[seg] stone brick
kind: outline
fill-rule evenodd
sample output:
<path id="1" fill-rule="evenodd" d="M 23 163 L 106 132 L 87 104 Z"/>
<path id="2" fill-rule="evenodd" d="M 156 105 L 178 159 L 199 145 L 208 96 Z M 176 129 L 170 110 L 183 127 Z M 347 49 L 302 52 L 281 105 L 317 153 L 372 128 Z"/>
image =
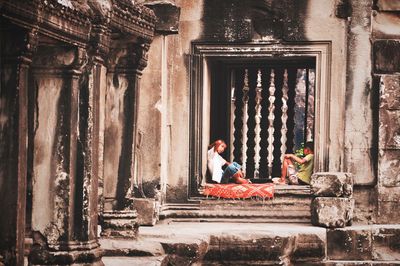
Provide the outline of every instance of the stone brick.
<path id="1" fill-rule="evenodd" d="M 400 225 L 394 225 L 392 226 L 383 226 L 385 227 L 378 226 L 374 226 L 372 233 L 372 255 L 374 260 L 389 260 L 396 261 L 396 260 L 400 261 Z"/>
<path id="2" fill-rule="evenodd" d="M 259 260 L 266 261 L 280 261 L 280 257 L 286 254 L 286 250 L 291 247 L 294 247 L 295 240 L 295 236 L 286 236 L 266 235 L 261 238 L 258 236 L 252 235 L 250 232 L 241 234 L 237 233 L 210 236 L 210 246 L 205 258 L 207 260 L 216 261 L 214 260 L 223 261 Z"/>
<path id="3" fill-rule="evenodd" d="M 380 108 L 379 113 L 379 147 L 386 149 L 400 149 L 400 110 L 387 110 L 383 108 Z"/>
<path id="4" fill-rule="evenodd" d="M 137 222 L 141 225 L 155 225 L 158 219 L 159 210 L 158 209 L 158 204 L 155 200 L 155 199 L 134 198 L 132 204 L 135 209 L 136 210 L 138 215 Z"/>
<path id="5" fill-rule="evenodd" d="M 395 187 L 400 186 L 400 149 L 396 150 L 380 150 L 379 154 L 378 165 L 378 183 L 383 186 L 388 187 Z"/>
<path id="6" fill-rule="evenodd" d="M 398 63 L 400 60 L 400 41 L 394 40 L 380 40 L 375 42 L 373 46 L 374 65 L 376 73 L 387 73 L 400 72 L 400 64 Z"/>
<path id="7" fill-rule="evenodd" d="M 125 211 L 105 211 L 102 216 L 102 223 L 101 221 L 102 230 L 101 235 L 105 237 L 128 238 L 135 238 L 137 237 L 139 225 L 136 221 L 137 215 L 136 211 L 127 210 Z"/>
<path id="8" fill-rule="evenodd" d="M 376 210 L 377 195 L 377 191 L 375 188 L 367 187 L 356 187 L 354 190 L 355 207 L 354 211 L 353 218 L 354 223 L 363 224 L 368 224 L 375 220 Z"/>
<path id="9" fill-rule="evenodd" d="M 399 201 L 378 201 L 378 210 L 377 212 L 376 223 L 381 224 L 389 224 L 398 223 L 400 220 L 400 208 Z"/>
<path id="10" fill-rule="evenodd" d="M 379 0 L 377 1 L 377 5 L 379 9 L 379 10 L 384 11 L 400 11 L 400 3 L 399 1 L 389 0 Z"/>
<path id="11" fill-rule="evenodd" d="M 328 259 L 333 260 L 372 260 L 372 240 L 370 227 L 362 227 L 358 229 L 348 228 L 327 230 L 327 255 Z"/>
<path id="12" fill-rule="evenodd" d="M 400 75 L 382 75 L 380 78 L 380 108 L 388 109 L 393 110 L 400 110 Z"/>
<path id="13" fill-rule="evenodd" d="M 376 39 L 398 39 L 398 36 L 400 36 L 400 27 L 397 26 L 400 24 L 400 15 L 396 13 L 390 12 L 376 12 L 372 18 L 372 34 L 375 40 Z"/>
<path id="14" fill-rule="evenodd" d="M 320 197 L 316 197 L 312 202 L 311 207 L 311 221 L 313 225 L 316 225 L 329 228 L 343 227 L 347 225 L 351 224 L 353 216 L 354 204 L 354 199 L 348 198 L 321 197 Z"/>
<path id="15" fill-rule="evenodd" d="M 299 234 L 296 238 L 296 242 L 294 252 L 291 257 L 293 261 L 299 262 L 306 261 L 308 262 L 313 261 L 323 261 L 326 255 L 325 246 L 325 239 L 321 239 L 321 237 L 315 234 Z"/>
<path id="16" fill-rule="evenodd" d="M 349 173 L 336 173 L 323 172 L 319 173 L 316 173 L 312 175 L 310 186 L 311 186 L 311 191 L 314 196 L 325 197 L 348 197 L 352 195 L 353 191 L 353 176 Z"/>
<path id="17" fill-rule="evenodd" d="M 392 202 L 396 201 L 400 202 L 400 187 L 387 187 L 379 186 L 377 189 L 378 195 L 378 199 L 379 201 L 388 202 Z"/>
<path id="18" fill-rule="evenodd" d="M 179 26 L 180 8 L 176 6 L 173 2 L 165 0 L 163 1 L 155 0 L 157 1 L 153 1 L 149 0 L 151 1 L 146 1 L 145 5 L 153 10 L 157 17 L 157 21 L 155 29 L 157 32 L 165 34 L 178 33 Z"/>
<path id="19" fill-rule="evenodd" d="M 184 265 L 189 265 L 193 262 L 202 259 L 205 255 L 208 249 L 208 243 L 206 240 L 199 238 L 201 239 L 190 239 L 189 241 L 186 239 L 172 239 L 169 241 L 164 241 L 166 240 L 161 241 L 161 244 L 164 249 L 166 254 L 173 255 L 175 260 L 178 259 L 185 259 L 191 262 Z M 172 264 L 175 265 L 182 265 L 180 264 Z"/>

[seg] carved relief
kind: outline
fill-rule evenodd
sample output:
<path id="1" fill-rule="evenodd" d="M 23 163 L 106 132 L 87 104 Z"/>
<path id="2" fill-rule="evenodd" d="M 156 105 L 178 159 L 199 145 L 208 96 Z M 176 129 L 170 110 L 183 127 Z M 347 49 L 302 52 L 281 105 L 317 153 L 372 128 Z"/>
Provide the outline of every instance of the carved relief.
<path id="1" fill-rule="evenodd" d="M 47 69 L 52 72 L 56 71 L 58 69 L 73 69 L 80 70 L 87 64 L 88 60 L 88 56 L 86 50 L 79 48 L 68 46 L 41 46 L 36 55 L 35 56 L 33 64 L 35 68 L 40 69 Z"/>
<path id="2" fill-rule="evenodd" d="M 110 55 L 108 61 L 108 65 L 111 70 L 115 68 L 122 72 L 129 70 L 135 70 L 141 72 L 147 65 L 148 55 L 147 55 L 150 45 L 147 43 L 137 43 L 133 44 L 129 44 L 128 47 L 115 48 L 111 50 Z"/>

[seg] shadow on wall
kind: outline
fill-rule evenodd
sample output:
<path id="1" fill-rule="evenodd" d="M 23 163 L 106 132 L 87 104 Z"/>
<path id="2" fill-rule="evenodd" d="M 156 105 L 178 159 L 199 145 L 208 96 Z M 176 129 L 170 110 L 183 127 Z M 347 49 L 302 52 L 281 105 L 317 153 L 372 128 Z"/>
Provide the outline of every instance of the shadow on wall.
<path id="1" fill-rule="evenodd" d="M 306 41 L 304 25 L 307 13 L 308 0 L 226 0 L 222 1 L 218 0 L 204 0 L 204 9 L 203 16 L 204 32 L 200 40 L 214 42 L 247 42 L 255 39 L 293 41 Z"/>

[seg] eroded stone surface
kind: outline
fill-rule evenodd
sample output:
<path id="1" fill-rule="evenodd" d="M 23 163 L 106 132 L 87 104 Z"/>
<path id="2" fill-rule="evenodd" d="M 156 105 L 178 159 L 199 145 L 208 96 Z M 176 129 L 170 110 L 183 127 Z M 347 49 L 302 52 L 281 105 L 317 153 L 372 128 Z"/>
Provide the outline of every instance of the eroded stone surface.
<path id="1" fill-rule="evenodd" d="M 380 118 L 379 131 L 379 147 L 387 149 L 400 149 L 400 110 L 388 110 L 381 107 L 379 113 Z"/>
<path id="2" fill-rule="evenodd" d="M 317 197 L 312 201 L 311 208 L 311 220 L 312 224 L 316 225 L 330 228 L 343 227 L 350 224 L 352 220 L 353 216 L 354 204 L 354 199 L 348 198 L 319 197 Z"/>
<path id="3" fill-rule="evenodd" d="M 210 236 L 210 247 L 205 259 L 209 260 L 252 260 L 256 260 L 279 261 L 281 256 L 285 254 L 290 254 L 291 252 L 286 253 L 285 251 L 293 251 L 295 240 L 295 236 L 283 236 L 271 235 L 257 236 L 253 235 L 250 233 L 235 234 L 213 235 Z"/>
<path id="4" fill-rule="evenodd" d="M 373 250 L 372 255 L 374 260 L 396 260 L 400 261 L 400 226 L 384 227 L 374 226 L 372 233 L 372 238 Z"/>
<path id="5" fill-rule="evenodd" d="M 400 108 L 400 75 L 382 75 L 380 78 L 380 108 L 399 110 Z"/>
<path id="6" fill-rule="evenodd" d="M 134 198 L 132 204 L 138 214 L 137 221 L 140 225 L 153 225 L 157 222 L 158 218 L 159 211 L 158 204 L 155 200 L 156 199 L 148 199 Z"/>
<path id="7" fill-rule="evenodd" d="M 378 201 L 378 209 L 376 222 L 380 224 L 387 224 L 398 223 L 399 219 L 400 208 L 399 201 Z"/>
<path id="8" fill-rule="evenodd" d="M 375 41 L 373 49 L 375 71 L 382 73 L 387 73 L 400 72 L 400 66 L 398 63 L 400 59 L 400 41 L 396 40 L 378 40 L 380 41 Z"/>
<path id="9" fill-rule="evenodd" d="M 136 211 L 125 210 L 127 211 L 112 211 L 104 212 L 102 216 L 102 220 L 101 224 L 102 226 L 102 230 L 101 235 L 105 237 L 114 237 L 121 238 L 119 237 L 128 238 L 136 238 L 138 231 L 139 226 L 136 220 L 137 216 Z"/>
<path id="10" fill-rule="evenodd" d="M 392 150 L 380 150 L 378 162 L 379 162 L 378 177 L 379 175 L 379 184 L 386 187 L 395 187 L 400 186 L 400 149 L 394 149 Z"/>
<path id="11" fill-rule="evenodd" d="M 400 22 L 400 18 L 399 14 L 391 12 L 378 12 L 373 16 L 372 17 L 372 32 L 373 36 L 377 39 L 397 39 L 400 34 L 400 29 L 398 26 Z"/>
<path id="12" fill-rule="evenodd" d="M 325 247 L 325 239 L 321 239 L 321 237 L 315 234 L 299 234 L 296 238 L 295 248 L 292 256 L 292 260 L 297 262 L 308 261 L 306 262 L 315 261 L 321 261 L 325 258 L 326 254 Z"/>
<path id="13" fill-rule="evenodd" d="M 386 11 L 400 11 L 400 3 L 399 1 L 387 0 L 379 0 L 377 1 L 377 5 L 379 9 L 379 10 Z"/>
<path id="14" fill-rule="evenodd" d="M 335 260 L 372 260 L 372 245 L 371 230 L 367 229 L 362 229 L 358 230 L 343 228 L 345 229 L 335 229 L 327 231 L 327 253 L 328 259 Z"/>
<path id="15" fill-rule="evenodd" d="M 172 264 L 173 261 L 173 265 L 189 265 L 192 263 L 203 259 L 208 249 L 208 243 L 205 239 L 199 238 L 198 239 L 194 238 L 189 241 L 186 239 L 176 239 L 178 240 L 171 239 L 167 241 L 162 240 L 161 244 L 167 254 L 170 254 L 169 259 Z"/>
<path id="16" fill-rule="evenodd" d="M 353 176 L 349 173 L 316 173 L 312 175 L 310 186 L 311 186 L 311 191 L 314 196 L 325 197 L 348 197 L 352 195 L 353 191 Z"/>

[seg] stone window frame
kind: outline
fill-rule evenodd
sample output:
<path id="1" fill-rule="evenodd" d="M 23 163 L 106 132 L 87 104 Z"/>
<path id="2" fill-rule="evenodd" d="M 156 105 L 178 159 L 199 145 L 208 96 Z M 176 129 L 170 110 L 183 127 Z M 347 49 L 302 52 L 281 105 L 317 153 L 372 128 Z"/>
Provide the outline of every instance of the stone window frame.
<path id="1" fill-rule="evenodd" d="M 202 114 L 207 114 L 208 106 L 206 101 L 210 91 L 210 71 L 208 63 L 213 59 L 240 58 L 247 59 L 252 57 L 256 57 L 260 59 L 286 59 L 290 57 L 294 57 L 298 59 L 302 57 L 315 59 L 315 69 L 316 73 L 315 88 L 315 116 L 314 143 L 315 149 L 314 172 L 323 172 L 328 171 L 329 163 L 330 102 L 331 100 L 331 66 L 332 44 L 330 41 L 317 41 L 313 42 L 284 43 L 270 42 L 257 42 L 238 44 L 226 43 L 228 44 L 221 44 L 198 42 L 192 42 L 190 58 L 190 114 L 189 129 L 190 133 L 189 154 L 189 196 L 198 196 L 198 189 L 206 170 L 206 152 L 209 140 L 209 118 Z"/>

